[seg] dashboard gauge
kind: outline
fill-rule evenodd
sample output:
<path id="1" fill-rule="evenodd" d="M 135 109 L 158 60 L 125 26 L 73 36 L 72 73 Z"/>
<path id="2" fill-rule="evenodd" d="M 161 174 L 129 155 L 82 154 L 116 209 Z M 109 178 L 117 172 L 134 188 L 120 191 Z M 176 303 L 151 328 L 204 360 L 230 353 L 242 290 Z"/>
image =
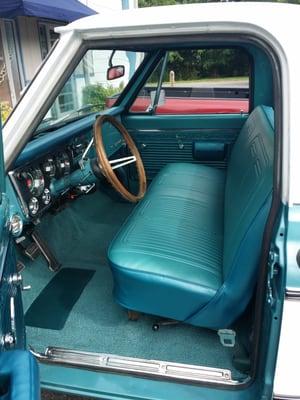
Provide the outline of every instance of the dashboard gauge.
<path id="1" fill-rule="evenodd" d="M 56 166 L 54 162 L 53 158 L 49 157 L 44 162 L 42 167 L 45 174 L 51 178 L 55 176 L 56 170 Z"/>
<path id="2" fill-rule="evenodd" d="M 63 152 L 56 157 L 56 173 L 57 177 L 59 177 L 70 174 L 71 169 L 71 164 L 70 159 L 67 153 L 65 152 Z"/>
<path id="3" fill-rule="evenodd" d="M 49 189 L 47 188 L 46 187 L 42 195 L 42 200 L 45 205 L 48 205 L 51 201 L 51 193 Z"/>
<path id="4" fill-rule="evenodd" d="M 33 170 L 23 172 L 22 174 L 22 178 L 24 179 L 26 187 L 27 187 L 30 192 L 33 196 L 39 196 L 43 193 L 45 185 L 44 177 L 41 170 L 39 169 L 31 169 Z"/>
<path id="5" fill-rule="evenodd" d="M 29 211 L 32 216 L 35 216 L 39 210 L 39 202 L 37 198 L 36 197 L 32 197 L 29 201 L 28 205 Z"/>

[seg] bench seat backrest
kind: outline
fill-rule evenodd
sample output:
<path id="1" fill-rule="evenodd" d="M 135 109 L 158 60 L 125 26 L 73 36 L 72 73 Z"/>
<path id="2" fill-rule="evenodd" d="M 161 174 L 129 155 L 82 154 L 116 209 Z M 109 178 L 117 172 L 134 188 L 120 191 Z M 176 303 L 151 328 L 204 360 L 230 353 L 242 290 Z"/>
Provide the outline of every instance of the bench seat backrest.
<path id="1" fill-rule="evenodd" d="M 217 328 L 229 326 L 245 309 L 252 295 L 257 277 L 258 268 L 264 230 L 270 209 L 272 197 L 273 177 L 274 134 L 272 117 L 274 112 L 270 107 L 259 106 L 251 114 L 245 123 L 233 147 L 228 166 L 225 189 L 224 216 L 223 270 L 223 283 L 215 296 L 207 305 L 192 316 L 187 322 L 197 325 L 202 325 L 202 321 L 209 320 L 209 326 Z"/>

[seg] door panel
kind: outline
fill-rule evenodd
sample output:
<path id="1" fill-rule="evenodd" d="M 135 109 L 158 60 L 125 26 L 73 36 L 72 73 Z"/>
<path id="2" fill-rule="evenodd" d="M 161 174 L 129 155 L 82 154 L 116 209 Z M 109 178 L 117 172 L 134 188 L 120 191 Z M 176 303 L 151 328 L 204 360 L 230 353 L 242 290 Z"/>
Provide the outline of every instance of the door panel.
<path id="1" fill-rule="evenodd" d="M 33 356 L 28 351 L 20 350 L 13 350 L 13 351 L 0 352 L 0 386 L 1 396 L 3 399 L 16 400 L 39 400 L 40 398 L 39 372 L 37 362 Z"/>
<path id="2" fill-rule="evenodd" d="M 150 181 L 159 172 L 162 167 L 169 163 L 177 162 L 200 163 L 219 168 L 226 168 L 229 154 L 239 132 L 247 117 L 245 114 L 227 115 L 181 115 L 132 115 L 123 116 L 122 121 L 135 142 L 139 150 L 145 166 L 147 177 Z"/>
<path id="3" fill-rule="evenodd" d="M 0 121 L 0 393 L 3 398 L 8 398 L 12 400 L 38 400 L 40 396 L 38 369 L 37 363 L 34 357 L 27 351 L 25 351 L 25 331 L 21 293 L 22 285 L 21 277 L 17 270 L 14 242 L 10 228 L 10 208 L 9 199 L 5 192 L 5 173 L 4 169 L 1 127 L 1 119 Z"/>
<path id="4" fill-rule="evenodd" d="M 2 141 L 1 124 L 0 125 L 0 313 L 0 352 L 11 349 L 25 349 L 25 341 L 23 313 L 21 290 L 22 282 L 21 277 L 17 272 L 17 265 L 15 255 L 15 250 L 13 238 L 10 229 L 10 209 L 9 198 L 6 193 L 5 174 L 4 170 Z"/>
<path id="5" fill-rule="evenodd" d="M 25 338 L 24 321 L 20 281 L 18 280 L 19 276 L 16 270 L 16 263 L 14 246 L 13 241 L 8 232 L 3 232 L 1 239 L 3 247 L 3 259 L 1 263 L 0 297 L 0 322 L 0 335 L 1 339 L 0 344 L 0 350 L 3 351 L 13 349 L 25 349 Z"/>

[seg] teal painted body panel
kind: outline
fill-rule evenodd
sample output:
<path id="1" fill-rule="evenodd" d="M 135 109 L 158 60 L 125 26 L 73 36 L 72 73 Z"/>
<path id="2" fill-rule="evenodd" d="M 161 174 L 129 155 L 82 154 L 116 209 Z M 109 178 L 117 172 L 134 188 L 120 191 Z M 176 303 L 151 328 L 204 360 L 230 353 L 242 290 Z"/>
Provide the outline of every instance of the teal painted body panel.
<path id="1" fill-rule="evenodd" d="M 53 390 L 57 390 L 79 395 L 97 397 L 101 399 L 118 400 L 116 399 L 157 400 L 170 400 L 174 399 L 197 400 L 256 400 L 262 399 L 261 395 L 262 389 L 262 380 L 258 378 L 255 383 L 248 387 L 240 388 L 227 388 L 223 387 L 218 389 L 211 387 L 199 386 L 191 384 L 175 383 L 158 380 L 145 379 L 132 376 L 88 371 L 71 368 L 65 368 L 57 366 L 44 365 L 40 365 L 41 381 L 42 387 Z M 271 400 L 271 393 L 264 398 Z"/>
<path id="2" fill-rule="evenodd" d="M 252 89 L 252 93 L 250 97 L 252 104 L 251 104 L 253 108 L 262 104 L 274 108 L 273 78 L 273 73 L 271 64 L 269 59 L 265 53 L 258 47 L 251 45 L 246 46 L 246 48 L 252 57 L 253 62 L 252 67 L 252 75 L 250 79 L 250 84 Z"/>
<path id="3" fill-rule="evenodd" d="M 292 206 L 287 210 L 288 225 L 286 234 L 287 236 L 287 264 L 288 266 L 286 276 L 286 285 L 287 289 L 291 294 L 299 292 L 300 286 L 300 267 L 299 269 L 300 261 L 299 243 L 300 241 L 300 205 L 296 204 Z"/>

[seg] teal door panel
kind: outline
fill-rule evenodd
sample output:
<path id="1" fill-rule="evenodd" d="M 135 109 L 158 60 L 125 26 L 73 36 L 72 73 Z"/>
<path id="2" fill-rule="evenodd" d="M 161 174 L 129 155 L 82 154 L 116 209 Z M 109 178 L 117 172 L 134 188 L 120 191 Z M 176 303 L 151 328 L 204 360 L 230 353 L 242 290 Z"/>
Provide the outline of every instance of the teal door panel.
<path id="1" fill-rule="evenodd" d="M 0 353 L 0 382 L 1 398 L 8 400 L 40 400 L 39 372 L 37 362 L 30 352 L 22 350 L 11 350 Z"/>
<path id="2" fill-rule="evenodd" d="M 123 116 L 122 121 L 135 142 L 141 154 L 148 179 L 151 180 L 160 170 L 164 166 L 169 163 L 177 162 L 200 163 L 219 168 L 227 168 L 227 160 L 230 153 L 231 147 L 248 115 L 156 115 L 130 115 Z"/>
<path id="3" fill-rule="evenodd" d="M 21 291 L 22 287 L 21 275 L 17 271 L 14 242 L 10 229 L 10 222 L 9 224 L 11 210 L 8 197 L 6 194 L 5 177 L 3 157 L 1 126 L 0 123 L 0 388 L 1 396 L 13 400 L 35 400 L 40 398 L 38 367 L 37 363 L 33 356 L 25 350 L 25 331 Z"/>

